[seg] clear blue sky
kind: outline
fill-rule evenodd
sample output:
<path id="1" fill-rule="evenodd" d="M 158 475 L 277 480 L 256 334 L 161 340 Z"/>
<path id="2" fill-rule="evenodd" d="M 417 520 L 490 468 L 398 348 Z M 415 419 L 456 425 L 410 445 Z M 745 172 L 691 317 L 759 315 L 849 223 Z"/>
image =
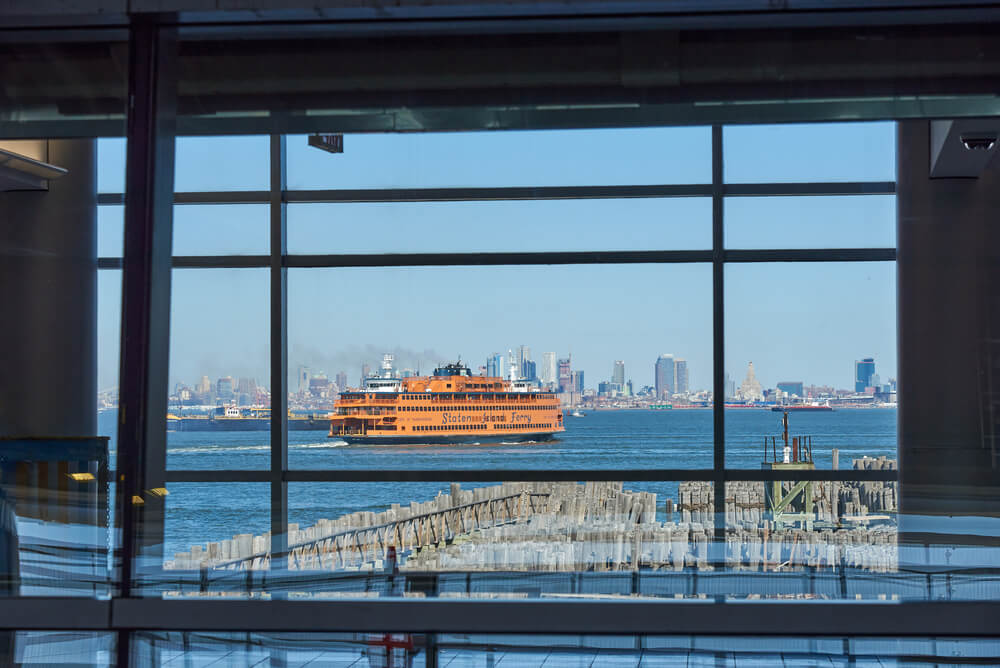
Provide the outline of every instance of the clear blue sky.
<path id="1" fill-rule="evenodd" d="M 652 383 L 655 356 L 665 352 L 688 359 L 692 388 L 711 386 L 711 271 L 708 265 L 595 266 L 290 270 L 289 287 L 289 363 L 333 374 L 343 369 L 355 383 L 363 361 L 375 366 L 383 350 L 396 352 L 404 366 L 429 366 L 459 356 L 475 368 L 491 353 L 526 344 L 537 362 L 545 351 L 571 356 L 591 387 L 610 377 L 613 360 L 624 359 L 627 376 L 639 386 Z M 342 156 L 307 147 L 305 136 L 289 137 L 289 188 L 346 188 L 704 183 L 710 181 L 710 132 L 708 128 L 348 135 Z M 705 249 L 711 245 L 711 202 L 704 198 L 650 200 L 292 205 L 288 208 L 290 253 L 646 249 Z M 874 355 L 882 379 L 896 376 L 895 273 L 892 263 L 729 265 L 726 275 L 726 368 L 738 382 L 750 360 L 766 387 L 787 379 L 849 388 L 855 359 Z M 171 382 L 195 383 L 201 375 L 248 375 L 268 384 L 268 283 L 266 270 L 175 270 L 172 320 Z M 732 127 L 725 130 L 725 177 L 728 182 L 885 181 L 894 179 L 894 124 L 855 124 Z M 893 196 L 863 197 L 731 198 L 726 201 L 726 245 L 732 248 L 894 247 L 895 203 Z M 268 174 L 267 138 L 261 137 L 179 138 L 176 190 L 266 190 Z M 176 254 L 263 254 L 269 249 L 265 205 L 175 207 Z M 102 272 L 99 281 L 100 320 L 99 387 L 116 386 L 120 272 Z M 99 145 L 99 189 L 119 193 L 124 183 L 124 141 L 103 139 Z M 100 207 L 100 255 L 121 254 L 121 207 Z"/>

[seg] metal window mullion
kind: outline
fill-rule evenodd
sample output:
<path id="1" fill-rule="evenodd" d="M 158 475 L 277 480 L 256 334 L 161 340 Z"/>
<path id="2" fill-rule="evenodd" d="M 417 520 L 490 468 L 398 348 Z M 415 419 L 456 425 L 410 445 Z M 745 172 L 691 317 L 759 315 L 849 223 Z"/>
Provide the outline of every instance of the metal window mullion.
<path id="1" fill-rule="evenodd" d="M 270 280 L 270 376 L 271 398 L 270 470 L 271 524 L 271 570 L 282 570 L 288 543 L 288 502 L 287 483 L 284 477 L 288 467 L 288 432 L 287 349 L 288 345 L 287 324 L 287 269 L 284 265 L 284 257 L 287 251 L 287 206 L 283 199 L 286 182 L 286 139 L 284 135 L 272 134 L 270 138 L 270 251 L 269 258 Z"/>
<path id="2" fill-rule="evenodd" d="M 715 481 L 717 473 L 712 469 L 546 470 L 414 469 L 298 469 L 285 471 L 283 478 L 288 482 L 545 482 L 619 481 L 640 482 Z M 753 469 L 727 469 L 724 473 L 726 481 L 754 481 L 795 480 L 856 482 L 875 481 L 892 482 L 898 480 L 898 471 L 891 470 L 818 469 L 791 473 L 778 471 Z M 184 469 L 166 471 L 167 482 L 216 482 L 264 483 L 272 481 L 271 470 Z"/>
<path id="3" fill-rule="evenodd" d="M 717 548 L 724 546 L 725 534 L 725 376 L 724 278 L 725 262 L 724 235 L 723 133 L 722 126 L 716 125 L 712 127 L 712 248 L 713 252 L 712 267 L 713 331 L 713 446 L 715 542 Z"/>
<path id="4" fill-rule="evenodd" d="M 147 492 L 164 486 L 166 463 L 166 416 L 168 404 L 169 340 L 174 156 L 176 30 L 158 27 L 153 20 L 137 20 L 130 29 L 129 52 L 129 93 L 131 104 L 128 118 L 125 214 L 121 333 L 120 401 L 118 443 L 118 504 L 122 525 L 122 558 L 121 595 L 131 597 L 138 556 L 151 562 L 162 556 L 164 509 L 163 495 Z"/>

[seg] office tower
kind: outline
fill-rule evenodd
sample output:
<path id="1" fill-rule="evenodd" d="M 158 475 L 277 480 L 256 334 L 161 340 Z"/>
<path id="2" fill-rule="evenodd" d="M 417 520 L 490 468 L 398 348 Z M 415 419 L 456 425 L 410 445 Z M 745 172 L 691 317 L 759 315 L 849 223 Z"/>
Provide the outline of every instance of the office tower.
<path id="1" fill-rule="evenodd" d="M 675 392 L 679 394 L 685 394 L 689 392 L 688 369 L 686 360 L 677 357 L 674 364 L 674 384 Z"/>
<path id="2" fill-rule="evenodd" d="M 875 363 L 873 358 L 865 358 L 860 361 L 855 361 L 855 392 L 864 392 L 866 388 L 872 386 L 872 378 L 875 374 Z"/>
<path id="3" fill-rule="evenodd" d="M 540 373 L 540 379 L 542 383 L 549 384 L 554 384 L 557 380 L 557 375 L 556 356 L 555 352 L 544 352 L 542 359 L 542 367 Z"/>
<path id="4" fill-rule="evenodd" d="M 559 392 L 566 392 L 572 390 L 572 383 L 571 362 L 570 358 L 560 358 L 557 362 L 557 384 Z"/>
<path id="5" fill-rule="evenodd" d="M 527 378 L 525 363 L 531 360 L 530 348 L 524 345 L 518 347 L 517 356 L 517 368 L 522 378 Z"/>
<path id="6" fill-rule="evenodd" d="M 347 386 L 347 374 L 343 371 L 341 371 L 336 374 L 336 383 L 339 391 L 344 391 Z"/>
<path id="7" fill-rule="evenodd" d="M 486 372 L 487 376 L 505 378 L 505 363 L 504 356 L 499 353 L 494 353 L 487 359 Z"/>
<path id="8" fill-rule="evenodd" d="M 240 377 L 237 382 L 236 387 L 236 391 L 240 394 L 256 395 L 257 385 L 255 379 L 252 378 Z"/>
<path id="9" fill-rule="evenodd" d="M 234 396 L 234 382 L 232 377 L 226 376 L 228 377 L 218 378 L 216 385 L 216 394 L 218 399 L 224 401 L 232 400 Z"/>
<path id="10" fill-rule="evenodd" d="M 196 388 L 196 391 L 200 394 L 207 394 L 211 393 L 212 387 L 211 381 L 207 375 L 203 375 L 201 379 Z"/>
<path id="11" fill-rule="evenodd" d="M 571 380 L 570 387 L 571 391 L 582 394 L 584 387 L 584 372 L 581 370 L 571 372 Z"/>
<path id="12" fill-rule="evenodd" d="M 301 392 L 308 390 L 310 377 L 310 370 L 308 366 L 299 366 L 297 373 L 297 381 L 298 391 Z"/>
<path id="13" fill-rule="evenodd" d="M 625 377 L 624 362 L 621 360 L 615 360 L 613 366 L 613 371 L 611 379 L 611 382 L 620 386 L 624 386 L 625 382 Z"/>
<path id="14" fill-rule="evenodd" d="M 365 381 L 371 374 L 370 365 L 366 363 L 362 365 L 360 386 L 363 387 L 365 386 Z"/>
<path id="15" fill-rule="evenodd" d="M 782 391 L 790 395 L 794 395 L 800 397 L 804 397 L 804 384 L 800 381 L 786 381 L 777 383 L 777 389 Z"/>
<path id="16" fill-rule="evenodd" d="M 655 364 L 655 383 L 656 399 L 662 399 L 671 396 L 674 392 L 674 359 L 672 354 L 662 354 L 657 360 Z"/>
<path id="17" fill-rule="evenodd" d="M 537 379 L 536 363 L 530 359 L 523 362 L 521 377 L 529 381 L 536 381 Z"/>
<path id="18" fill-rule="evenodd" d="M 724 399 L 728 400 L 734 398 L 736 390 L 735 387 L 735 382 L 727 372 L 725 375 L 725 394 Z"/>

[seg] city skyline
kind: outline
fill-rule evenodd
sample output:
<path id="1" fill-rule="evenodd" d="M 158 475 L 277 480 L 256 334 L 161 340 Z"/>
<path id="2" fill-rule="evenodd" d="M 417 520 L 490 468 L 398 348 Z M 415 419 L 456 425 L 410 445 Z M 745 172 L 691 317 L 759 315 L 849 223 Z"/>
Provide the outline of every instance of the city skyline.
<path id="1" fill-rule="evenodd" d="M 752 361 L 748 361 L 746 369 L 736 377 L 742 379 L 738 387 L 731 379 L 733 372 L 726 371 L 727 382 L 732 384 L 733 391 L 727 390 L 727 398 L 738 397 L 759 400 L 756 394 L 776 389 L 788 392 L 790 388 L 798 388 L 799 392 L 789 392 L 803 396 L 801 388 L 816 387 L 830 387 L 839 392 L 863 392 L 868 386 L 860 388 L 854 382 L 827 386 L 803 378 L 787 379 L 770 385 L 759 381 Z M 224 396 L 227 382 L 229 398 L 235 394 L 251 394 L 256 391 L 269 392 L 269 387 L 265 379 L 227 374 L 213 380 L 208 374 L 202 374 L 197 382 L 178 381 L 172 384 L 171 391 L 184 387 L 203 394 L 210 391 Z M 311 380 L 322 379 L 333 384 L 341 390 L 358 385 L 351 380 L 351 369 L 340 369 L 334 372 L 324 369 L 315 369 L 298 363 L 295 367 L 295 383 L 289 383 L 288 390 L 291 395 L 309 389 Z M 623 385 L 634 382 L 627 374 L 622 360 L 614 360 L 610 377 L 606 379 L 596 379 L 590 386 L 584 385 L 585 390 L 594 391 L 599 384 L 610 383 Z M 712 393 L 712 388 L 690 388 L 678 387 L 677 363 L 687 363 L 684 359 L 669 355 L 661 355 L 654 362 L 654 368 L 665 356 L 674 360 L 673 394 L 698 393 Z M 878 374 L 877 360 L 869 357 L 854 362 L 855 370 L 860 362 L 866 364 L 871 372 L 867 379 L 877 378 L 881 384 L 895 384 L 896 378 Z M 367 371 L 375 375 L 378 369 L 374 362 L 360 362 L 359 369 L 362 375 Z M 393 366 L 394 374 L 402 376 L 417 375 L 413 368 Z M 490 376 L 488 365 L 469 368 L 475 376 L 483 372 Z M 585 369 L 576 369 L 570 366 L 571 382 L 576 379 L 578 373 L 586 373 Z M 636 391 L 648 386 L 658 395 L 655 386 L 634 384 Z M 433 369 L 426 369 L 420 375 L 429 375 Z M 508 365 L 509 356 L 502 356 Z M 531 359 L 524 357 L 522 363 Z M 565 362 L 570 358 L 560 358 Z M 449 362 L 441 361 L 442 365 Z"/>

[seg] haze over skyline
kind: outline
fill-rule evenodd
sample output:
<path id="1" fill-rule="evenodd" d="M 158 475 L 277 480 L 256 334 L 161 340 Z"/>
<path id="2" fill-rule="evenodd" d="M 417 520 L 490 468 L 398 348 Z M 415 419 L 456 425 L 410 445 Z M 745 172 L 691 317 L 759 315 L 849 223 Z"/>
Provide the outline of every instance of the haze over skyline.
<path id="1" fill-rule="evenodd" d="M 475 371 L 493 353 L 528 345 L 536 362 L 546 350 L 573 357 L 573 368 L 584 370 L 587 388 L 611 377 L 613 360 L 624 359 L 626 376 L 638 387 L 652 384 L 656 356 L 667 352 L 688 360 L 692 389 L 711 389 L 711 267 L 705 263 L 675 265 L 289 269 L 289 371 L 301 364 L 332 375 L 342 370 L 356 383 L 362 362 L 376 367 L 383 351 L 406 351 L 423 369 L 460 356 Z M 306 146 L 304 137 L 289 137 L 289 187 L 418 187 L 452 185 L 540 185 L 702 182 L 709 178 L 710 156 L 707 128 L 346 136 L 344 155 L 331 156 Z M 312 204 L 289 206 L 289 252 L 368 252 L 492 250 L 700 249 L 710 244 L 711 208 L 708 198 L 485 203 Z M 726 270 L 726 369 L 738 384 L 750 360 L 765 387 L 787 380 L 851 387 L 854 360 L 874 356 L 881 378 L 895 377 L 895 263 L 790 263 L 757 265 L 729 264 Z M 195 383 L 201 376 L 246 375 L 268 384 L 268 274 L 266 269 L 174 270 L 170 382 Z M 893 123 L 726 128 L 726 176 L 729 181 L 894 180 L 894 127 Z M 742 248 L 894 246 L 895 209 L 893 196 L 726 199 L 726 244 Z M 266 188 L 267 140 L 262 137 L 178 139 L 177 191 Z M 175 250 L 178 254 L 267 253 L 267 205 L 175 206 Z M 99 387 L 116 386 L 120 271 L 99 271 Z M 99 141 L 99 185 L 102 192 L 121 190 L 124 161 L 124 141 Z M 100 207 L 100 255 L 121 255 L 121 207 Z M 824 152 L 810 151 L 818 132 Z"/>

